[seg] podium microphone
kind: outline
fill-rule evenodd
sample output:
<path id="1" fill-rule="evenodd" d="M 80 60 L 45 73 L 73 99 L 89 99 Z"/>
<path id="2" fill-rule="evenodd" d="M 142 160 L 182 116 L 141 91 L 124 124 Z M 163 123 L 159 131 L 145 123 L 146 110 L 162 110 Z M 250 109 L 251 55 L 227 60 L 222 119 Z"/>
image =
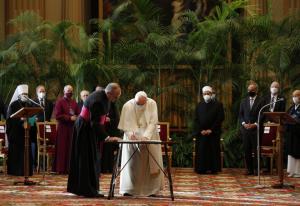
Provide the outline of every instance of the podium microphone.
<path id="1" fill-rule="evenodd" d="M 260 118 L 262 110 L 271 105 L 278 102 L 283 101 L 284 101 L 284 98 L 281 98 L 277 99 L 277 100 L 267 104 L 261 107 L 261 109 L 259 111 L 258 118 L 257 123 L 258 121 L 257 128 L 257 166 L 258 168 L 257 167 L 258 179 L 258 186 L 260 186 L 260 143 L 259 139 L 260 129 Z"/>
<path id="2" fill-rule="evenodd" d="M 45 108 L 40 104 L 36 102 L 30 98 L 26 96 L 26 99 L 29 100 L 29 101 L 43 109 L 43 122 L 44 126 L 43 143 L 43 180 L 38 184 L 44 183 L 45 181 L 45 175 L 46 171 L 45 164 L 46 160 L 45 162 L 46 156 L 46 136 L 45 138 L 46 134 L 46 119 Z M 44 97 L 43 100 L 45 100 Z"/>
<path id="3" fill-rule="evenodd" d="M 44 110 L 44 107 L 40 104 L 36 102 L 27 96 L 25 96 L 26 99 L 36 105 L 40 107 Z"/>

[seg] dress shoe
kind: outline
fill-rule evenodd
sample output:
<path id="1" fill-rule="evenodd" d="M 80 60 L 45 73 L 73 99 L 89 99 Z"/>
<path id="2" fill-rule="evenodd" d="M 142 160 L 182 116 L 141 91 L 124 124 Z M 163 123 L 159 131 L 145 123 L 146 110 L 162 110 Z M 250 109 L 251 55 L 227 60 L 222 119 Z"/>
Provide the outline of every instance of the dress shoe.
<path id="1" fill-rule="evenodd" d="M 292 173 L 287 176 L 289 177 L 293 177 L 295 175 Z"/>
<path id="2" fill-rule="evenodd" d="M 124 193 L 123 196 L 133 196 L 133 195 L 128 193 Z"/>
<path id="3" fill-rule="evenodd" d="M 157 197 L 157 195 L 156 194 L 152 194 L 147 197 Z"/>
<path id="4" fill-rule="evenodd" d="M 252 171 L 248 171 L 244 174 L 247 175 L 253 175 L 255 173 Z"/>
<path id="5" fill-rule="evenodd" d="M 294 174 L 293 177 L 296 178 L 300 178 L 300 174 Z"/>

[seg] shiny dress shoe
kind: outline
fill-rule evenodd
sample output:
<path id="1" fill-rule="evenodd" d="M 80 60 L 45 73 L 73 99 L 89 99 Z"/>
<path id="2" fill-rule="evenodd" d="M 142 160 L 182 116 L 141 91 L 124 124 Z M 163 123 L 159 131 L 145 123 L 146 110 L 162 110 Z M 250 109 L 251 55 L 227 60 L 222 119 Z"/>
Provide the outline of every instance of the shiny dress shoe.
<path id="1" fill-rule="evenodd" d="M 123 196 L 133 196 L 133 195 L 128 193 L 124 193 Z"/>

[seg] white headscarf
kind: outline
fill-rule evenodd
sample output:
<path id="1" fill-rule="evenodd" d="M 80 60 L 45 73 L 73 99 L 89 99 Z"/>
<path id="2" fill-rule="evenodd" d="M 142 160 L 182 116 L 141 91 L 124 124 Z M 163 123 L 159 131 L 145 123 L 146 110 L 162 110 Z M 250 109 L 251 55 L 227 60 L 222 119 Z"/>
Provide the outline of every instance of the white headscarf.
<path id="1" fill-rule="evenodd" d="M 209 91 L 207 92 L 212 92 L 213 91 L 212 87 L 208 86 L 204 86 L 202 89 L 202 91 L 203 93 Z"/>
<path id="2" fill-rule="evenodd" d="M 10 104 L 18 99 L 19 95 L 22 94 L 28 94 L 28 85 L 26 84 L 21 84 L 23 85 L 18 85 L 14 93 L 10 102 Z"/>

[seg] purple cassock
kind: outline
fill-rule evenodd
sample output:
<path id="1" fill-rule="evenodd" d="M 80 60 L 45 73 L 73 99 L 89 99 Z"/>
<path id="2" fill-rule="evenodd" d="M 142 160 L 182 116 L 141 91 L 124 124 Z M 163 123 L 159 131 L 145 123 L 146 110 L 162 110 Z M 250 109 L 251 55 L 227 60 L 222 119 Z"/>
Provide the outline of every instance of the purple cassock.
<path id="1" fill-rule="evenodd" d="M 62 174 L 67 174 L 69 170 L 70 153 L 71 149 L 73 130 L 74 125 L 74 121 L 71 120 L 71 116 L 75 115 L 78 116 L 80 112 L 80 110 L 76 102 L 70 98 L 63 97 L 56 102 L 55 109 L 56 120 L 58 121 L 57 135 L 56 142 L 56 149 L 54 162 L 53 169 L 56 172 Z"/>

